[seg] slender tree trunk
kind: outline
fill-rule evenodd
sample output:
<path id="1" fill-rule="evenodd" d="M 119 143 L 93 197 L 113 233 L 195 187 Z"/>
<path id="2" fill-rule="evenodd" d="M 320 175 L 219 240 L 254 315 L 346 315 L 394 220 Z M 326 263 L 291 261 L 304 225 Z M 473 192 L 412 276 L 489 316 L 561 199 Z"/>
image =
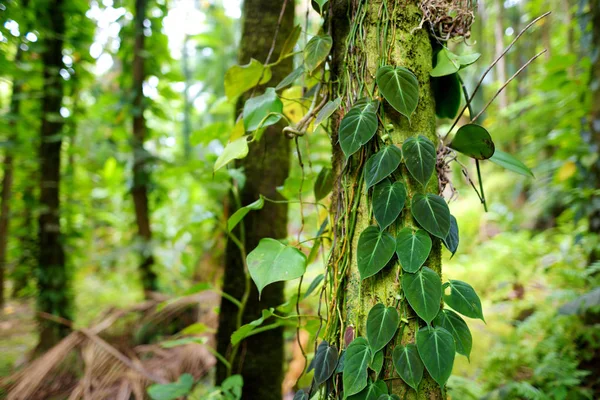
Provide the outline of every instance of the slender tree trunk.
<path id="1" fill-rule="evenodd" d="M 35 218 L 32 211 L 36 205 L 35 188 L 33 184 L 37 179 L 36 174 L 32 172 L 30 175 L 23 192 L 22 200 L 24 204 L 23 212 L 20 219 L 22 224 L 20 229 L 21 233 L 18 238 L 18 247 L 20 255 L 16 266 L 11 275 L 13 286 L 12 297 L 15 298 L 19 297 L 22 291 L 30 285 L 31 271 L 35 269 L 37 258 L 37 245 L 35 237 Z"/>
<path id="2" fill-rule="evenodd" d="M 41 55 L 43 66 L 44 87 L 42 101 L 40 157 L 40 202 L 41 210 L 39 218 L 39 253 L 37 278 L 38 282 L 38 308 L 40 312 L 51 314 L 67 319 L 71 318 L 71 300 L 69 284 L 69 275 L 66 267 L 60 223 L 60 168 L 63 122 L 59 114 L 63 97 L 63 81 L 59 73 L 63 66 L 62 56 L 65 28 L 64 0 L 49 0 L 40 17 L 47 22 L 45 33 L 44 48 Z M 69 331 L 65 327 L 45 318 L 40 318 L 40 341 L 37 350 L 44 351 L 56 344 Z"/>
<path id="3" fill-rule="evenodd" d="M 592 53 L 592 62 L 590 82 L 590 87 L 592 99 L 589 120 L 590 136 L 588 140 L 592 153 L 598 153 L 600 150 L 600 56 L 598 52 L 600 49 L 600 0 L 591 0 L 590 3 L 592 19 L 592 45 L 593 49 Z M 600 236 L 600 208 L 596 207 L 596 202 L 591 202 L 593 209 L 589 216 L 589 232 Z M 600 187 L 600 161 L 597 160 L 592 166 L 590 172 L 591 176 L 591 180 L 596 188 Z M 590 264 L 600 260 L 600 247 L 592 250 L 589 258 Z"/>
<path id="4" fill-rule="evenodd" d="M 152 234 L 150 223 L 150 215 L 148 201 L 148 191 L 150 175 L 149 155 L 144 146 L 147 130 L 144 114 L 145 104 L 143 89 L 143 83 L 146 77 L 145 70 L 144 50 L 145 50 L 144 22 L 147 10 L 147 0 L 135 0 L 135 13 L 134 17 L 135 35 L 133 66 L 133 154 L 134 158 L 133 169 L 133 187 L 132 191 L 138 231 L 138 237 L 142 243 L 142 248 L 140 253 L 141 261 L 139 268 L 141 275 L 145 296 L 149 297 L 151 293 L 157 289 L 157 275 L 153 270 L 154 260 L 151 246 Z"/>
<path id="5" fill-rule="evenodd" d="M 283 329 L 279 328 L 249 337 L 242 342 L 238 357 L 233 366 L 233 373 L 241 373 L 244 380 L 243 399 L 278 400 L 282 398 L 281 388 L 283 376 L 284 349 L 283 344 Z M 283 184 L 289 172 L 290 149 L 288 141 L 282 133 L 282 125 L 278 124 L 267 128 L 260 141 L 251 144 L 248 157 L 238 162 L 236 166 L 244 168 L 246 182 L 241 191 L 241 204 L 246 205 L 258 199 L 261 194 L 271 198 L 281 198 L 276 189 Z M 263 61 L 267 58 L 276 29 L 282 5 L 287 2 L 272 57 L 277 57 L 283 43 L 293 28 L 294 16 L 294 1 L 274 0 L 266 2 L 261 0 L 245 0 L 243 7 L 243 28 L 239 59 L 240 64 L 248 63 L 251 58 Z M 244 219 L 245 233 L 245 247 L 250 251 L 256 247 L 261 239 L 267 237 L 281 239 L 287 237 L 287 204 L 266 203 L 262 210 L 250 212 Z M 241 300 L 245 288 L 244 268 L 239 249 L 232 241 L 228 240 L 226 248 L 225 271 L 223 291 Z M 279 305 L 284 302 L 283 290 L 284 284 L 280 282 L 265 287 L 259 302 L 256 286 L 251 284 L 251 293 L 244 313 L 243 324 L 260 317 L 261 310 Z M 228 354 L 230 347 L 230 337 L 236 326 L 237 307 L 223 298 L 220 310 L 217 351 L 222 354 Z M 292 59 L 288 58 L 273 68 L 270 86 L 274 86 L 292 70 Z M 221 382 L 227 377 L 227 369 L 221 364 L 217 366 L 217 382 Z M 238 102 L 238 111 L 242 108 L 245 96 Z M 256 92 L 262 92 L 260 87 Z"/>
<path id="6" fill-rule="evenodd" d="M 504 0 L 495 0 L 496 10 L 497 8 L 496 18 L 494 27 L 495 39 L 495 59 L 504 51 L 504 8 Z M 500 59 L 495 67 L 497 82 L 501 85 L 505 82 L 507 77 L 506 70 L 506 63 L 504 57 Z M 507 90 L 503 90 L 498 97 L 498 105 L 501 110 L 505 108 L 508 104 Z"/>
<path id="7" fill-rule="evenodd" d="M 343 93 L 343 110 L 347 111 L 355 100 L 364 96 L 374 87 L 374 79 L 381 60 L 387 65 L 407 67 L 416 75 L 419 83 L 419 102 L 416 110 L 409 121 L 383 101 L 386 121 L 393 144 L 399 147 L 409 136 L 424 135 L 437 144 L 435 106 L 429 76 L 432 66 L 432 48 L 426 26 L 419 30 L 421 15 L 418 0 L 404 1 L 394 16 L 382 17 L 382 2 L 387 1 L 387 10 L 394 10 L 393 2 L 385 0 L 372 0 L 367 3 L 336 0 L 332 4 L 332 31 L 333 39 L 332 82 L 340 82 L 332 93 Z M 338 142 L 337 127 L 342 116 L 340 112 L 334 118 L 332 137 L 333 153 L 333 170 L 336 177 L 332 199 L 331 212 L 333 217 L 334 241 L 329 268 L 334 279 L 329 304 L 329 319 L 324 337 L 341 348 L 345 348 L 343 338 L 347 328 L 353 327 L 356 336 L 366 336 L 366 320 L 369 310 L 380 301 L 387 306 L 397 305 L 401 286 L 398 263 L 361 282 L 357 264 L 358 239 L 363 230 L 374 223 L 368 193 L 363 174 L 364 165 L 374 146 L 366 146 L 346 161 Z M 391 345 L 386 348 L 384 366 L 379 378 L 386 381 L 391 394 L 397 394 L 403 399 L 443 399 L 440 389 L 426 372 L 417 396 L 397 375 L 392 364 L 392 346 L 396 344 L 414 343 L 419 321 L 403 299 L 398 306 L 401 315 L 407 314 L 409 323 L 402 322 Z M 441 275 L 441 245 L 439 240 L 433 239 L 433 248 L 425 265 Z M 407 205 L 418 187 L 403 165 L 401 172 L 407 183 Z M 406 206 L 401 218 L 396 222 L 394 230 L 416 225 Z M 433 177 L 426 188 L 426 192 L 438 194 L 438 181 Z M 350 29 L 351 25 L 362 20 L 360 30 Z M 382 33 L 386 28 L 390 34 L 386 37 Z"/>

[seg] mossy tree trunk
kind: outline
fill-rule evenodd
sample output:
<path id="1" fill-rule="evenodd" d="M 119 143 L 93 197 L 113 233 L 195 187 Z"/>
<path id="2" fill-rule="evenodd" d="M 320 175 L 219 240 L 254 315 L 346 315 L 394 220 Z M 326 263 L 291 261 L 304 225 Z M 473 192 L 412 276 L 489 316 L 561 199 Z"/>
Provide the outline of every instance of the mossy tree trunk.
<path id="1" fill-rule="evenodd" d="M 278 400 L 282 398 L 281 388 L 283 377 L 284 350 L 283 329 L 279 328 L 251 336 L 241 342 L 237 357 L 232 366 L 232 374 L 241 373 L 244 381 L 243 399 Z M 267 128 L 260 141 L 251 143 L 249 154 L 245 159 L 236 162 L 236 168 L 243 168 L 246 178 L 245 186 L 240 190 L 240 203 L 245 206 L 258 199 L 261 194 L 272 199 L 283 199 L 277 192 L 277 187 L 282 186 L 289 173 L 290 159 L 290 141 L 282 134 L 283 124 L 276 124 Z M 267 59 L 277 27 L 282 7 L 286 0 L 245 0 L 243 6 L 243 24 L 238 64 L 246 64 L 253 58 L 262 62 Z M 275 204 L 267 202 L 262 210 L 250 212 L 244 219 L 245 240 L 244 245 L 248 252 L 254 249 L 262 238 L 283 239 L 287 237 L 287 204 Z M 227 240 L 223 291 L 241 300 L 245 290 L 244 264 L 239 249 L 232 241 Z M 260 317 L 262 310 L 284 303 L 283 282 L 268 285 L 263 291 L 259 302 L 256 286 L 252 282 L 250 295 L 245 309 L 242 323 L 247 323 Z M 226 299 L 222 299 L 220 310 L 217 351 L 227 357 L 231 351 L 230 338 L 236 326 L 237 307 Z M 287 0 L 271 62 L 279 55 L 282 45 L 292 30 L 294 21 L 294 1 Z M 274 86 L 293 70 L 292 59 L 288 58 L 272 68 L 272 77 L 269 86 Z M 228 370 L 220 362 L 217 367 L 217 384 L 227 377 Z M 252 89 L 238 101 L 237 111 L 241 110 Z M 265 87 L 260 87 L 253 91 L 255 95 L 261 94 Z M 237 237 L 241 237 L 239 229 L 234 232 Z"/>
<path id="2" fill-rule="evenodd" d="M 338 82 L 333 92 L 343 96 L 343 112 L 334 117 L 332 141 L 333 147 L 333 169 L 336 177 L 332 201 L 332 210 L 335 238 L 329 267 L 335 277 L 326 338 L 344 349 L 344 333 L 349 326 L 354 328 L 354 336 L 366 336 L 366 321 L 369 310 L 377 303 L 397 307 L 401 317 L 408 319 L 408 323 L 401 322 L 395 338 L 386 348 L 384 366 L 379 378 L 386 381 L 391 394 L 397 394 L 404 399 L 443 399 L 440 387 L 425 373 L 418 395 L 403 382 L 395 372 L 392 360 L 392 351 L 395 344 L 414 343 L 420 320 L 413 313 L 405 300 L 398 302 L 401 292 L 401 270 L 395 259 L 378 274 L 361 282 L 357 266 L 357 247 L 360 234 L 365 228 L 376 223 L 372 215 L 371 196 L 364 182 L 363 168 L 366 161 L 382 143 L 380 139 L 372 140 L 347 161 L 338 143 L 337 127 L 343 115 L 356 99 L 366 96 L 375 86 L 374 79 L 378 66 L 387 65 L 407 67 L 417 76 L 419 84 L 419 103 L 409 122 L 385 102 L 381 102 L 385 115 L 386 133 L 380 125 L 377 137 L 388 133 L 394 145 L 399 146 L 409 137 L 423 135 L 437 144 L 435 109 L 429 74 L 432 67 L 432 47 L 427 30 L 420 27 L 422 17 L 417 1 L 400 2 L 388 0 L 374 0 L 367 2 L 349 2 L 345 0 L 332 1 L 331 27 L 333 39 L 332 82 Z M 406 181 L 408 196 L 404 210 L 396 223 L 391 226 L 392 234 L 405 227 L 417 227 L 408 207 L 418 185 L 402 164 L 400 172 Z M 425 265 L 441 275 L 441 242 L 433 238 L 433 248 Z M 439 194 L 437 179 L 431 178 L 425 192 Z"/>

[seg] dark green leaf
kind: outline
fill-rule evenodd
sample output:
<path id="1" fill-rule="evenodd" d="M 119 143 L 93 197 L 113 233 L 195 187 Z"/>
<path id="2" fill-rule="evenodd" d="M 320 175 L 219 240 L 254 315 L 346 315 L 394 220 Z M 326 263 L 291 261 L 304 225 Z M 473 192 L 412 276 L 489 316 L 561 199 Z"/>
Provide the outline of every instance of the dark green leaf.
<path id="1" fill-rule="evenodd" d="M 387 386 L 384 381 L 380 380 L 375 382 L 369 381 L 367 387 L 357 394 L 352 396 L 348 397 L 348 400 L 376 400 L 383 395 L 386 395 L 388 392 Z"/>
<path id="2" fill-rule="evenodd" d="M 244 127 L 246 131 L 254 131 L 260 128 L 272 125 L 279 121 L 283 112 L 283 104 L 277 95 L 274 88 L 267 88 L 264 94 L 249 99 L 244 103 L 243 116 Z"/>
<path id="3" fill-rule="evenodd" d="M 304 72 L 304 67 L 300 66 L 289 74 L 276 86 L 275 90 L 279 90 L 289 85 L 294 83 Z"/>
<path id="4" fill-rule="evenodd" d="M 319 35 L 313 37 L 307 44 L 304 51 L 304 58 L 306 67 L 308 72 L 312 72 L 316 68 L 325 60 L 329 53 L 332 47 L 332 38 L 328 35 Z"/>
<path id="5" fill-rule="evenodd" d="M 417 137 L 411 137 L 405 140 L 402 147 L 402 151 L 406 166 L 413 177 L 424 186 L 427 184 L 435 168 L 436 160 L 436 150 L 432 141 L 422 135 L 418 135 Z"/>
<path id="6" fill-rule="evenodd" d="M 315 129 L 325 120 L 328 118 L 340 107 L 342 99 L 343 98 L 339 97 L 334 100 L 328 101 L 325 105 L 317 114 L 314 124 Z"/>
<path id="7" fill-rule="evenodd" d="M 380 91 L 383 96 L 394 109 L 409 119 L 417 106 L 419 98 L 419 85 L 416 76 L 409 70 L 403 67 L 398 67 L 394 68 L 390 66 L 385 66 L 379 68 L 376 74 L 376 81 Z"/>
<path id="8" fill-rule="evenodd" d="M 448 309 L 443 309 L 437 316 L 433 322 L 434 326 L 439 326 L 451 333 L 454 339 L 456 347 L 456 352 L 469 358 L 472 347 L 472 335 L 466 323 L 458 314 L 453 311 Z"/>
<path id="9" fill-rule="evenodd" d="M 374 305 L 369 312 L 366 325 L 367 338 L 374 354 L 375 353 L 382 349 L 394 336 L 399 324 L 399 316 L 397 310 L 393 307 L 386 307 L 381 303 Z"/>
<path id="10" fill-rule="evenodd" d="M 238 223 L 252 210 L 260 210 L 264 205 L 264 199 L 262 195 L 260 195 L 259 199 L 250 204 L 239 209 L 228 219 L 227 226 L 228 231 L 231 232 Z"/>
<path id="11" fill-rule="evenodd" d="M 446 329 L 439 327 L 434 328 L 428 327 L 423 327 L 417 333 L 416 338 L 416 342 L 420 357 L 425 367 L 433 379 L 442 387 L 447 382 L 452 370 L 455 354 L 455 344 L 452 336 Z"/>
<path id="12" fill-rule="evenodd" d="M 508 153 L 504 152 L 500 150 L 496 149 L 493 155 L 489 160 L 502 167 L 519 174 L 529 177 L 534 177 L 533 173 L 527 166 L 517 159 Z"/>
<path id="13" fill-rule="evenodd" d="M 293 50 L 300 36 L 302 30 L 300 25 L 296 25 L 286 39 L 281 49 L 281 53 L 280 54 L 279 59 L 281 59 L 293 52 Z"/>
<path id="14" fill-rule="evenodd" d="M 495 146 L 489 133 L 485 128 L 479 125 L 470 123 L 462 126 L 457 132 L 449 147 L 466 155 L 475 159 L 483 160 L 488 159 L 493 156 L 495 150 Z"/>
<path id="15" fill-rule="evenodd" d="M 354 105 L 343 118 L 340 124 L 339 131 L 339 142 L 342 150 L 347 158 L 359 150 L 361 146 L 369 141 L 375 134 L 377 130 L 378 123 L 376 111 L 376 106 L 369 102 Z"/>
<path id="16" fill-rule="evenodd" d="M 376 378 L 380 373 L 383 366 L 384 357 L 383 350 L 381 350 L 376 353 L 375 354 L 371 363 L 369 366 L 370 370 L 371 368 L 375 373 Z"/>
<path id="17" fill-rule="evenodd" d="M 465 282 L 457 280 L 450 280 L 446 284 L 445 282 L 444 287 L 450 287 L 450 295 L 444 295 L 444 301 L 456 311 L 465 316 L 472 318 L 480 319 L 484 321 L 482 310 L 481 302 L 472 286 Z"/>
<path id="18" fill-rule="evenodd" d="M 305 390 L 300 389 L 300 390 L 296 392 L 293 398 L 293 400 L 309 400 L 309 398 L 308 394 L 303 391 Z"/>
<path id="19" fill-rule="evenodd" d="M 191 374 L 186 373 L 180 376 L 177 382 L 165 384 L 154 384 L 147 388 L 147 392 L 151 399 L 156 400 L 174 400 L 185 395 L 189 394 L 193 386 L 194 379 Z"/>
<path id="20" fill-rule="evenodd" d="M 320 385 L 332 376 L 336 368 L 338 360 L 338 349 L 334 346 L 330 346 L 327 341 L 323 340 L 319 345 L 314 360 L 314 380 L 317 386 Z"/>
<path id="21" fill-rule="evenodd" d="M 323 280 L 324 278 L 324 274 L 319 274 L 311 283 L 308 288 L 303 297 L 303 298 L 307 298 L 318 286 Z"/>
<path id="22" fill-rule="evenodd" d="M 438 77 L 450 75 L 455 73 L 461 69 L 475 62 L 479 59 L 480 55 L 479 53 L 468 54 L 459 56 L 451 52 L 446 48 L 442 48 L 436 55 L 435 68 L 429 73 L 433 77 Z"/>
<path id="23" fill-rule="evenodd" d="M 344 368 L 345 362 L 346 350 L 342 350 L 341 354 L 339 357 L 338 364 L 335 371 L 335 374 L 342 373 Z"/>
<path id="24" fill-rule="evenodd" d="M 247 263 L 249 272 L 258 289 L 259 297 L 264 287 L 274 282 L 291 280 L 298 278 L 305 273 L 306 265 L 306 256 L 297 249 L 291 246 L 287 246 L 274 239 L 268 238 L 262 238 L 257 247 L 247 255 Z"/>
<path id="25" fill-rule="evenodd" d="M 400 398 L 398 395 L 392 394 L 393 395 L 387 394 L 383 394 L 385 395 L 381 395 L 377 400 L 400 400 Z"/>
<path id="26" fill-rule="evenodd" d="M 327 0 L 313 0 L 319 7 L 319 13 L 322 14 L 323 9 L 324 5 L 329 1 Z"/>
<path id="27" fill-rule="evenodd" d="M 432 242 L 430 236 L 423 230 L 412 231 L 414 230 L 407 227 L 398 232 L 396 238 L 396 253 L 397 255 L 403 270 L 410 273 L 414 273 L 424 264 L 428 257 L 432 247 Z"/>
<path id="28" fill-rule="evenodd" d="M 374 275 L 386 266 L 394 254 L 395 248 L 395 241 L 392 235 L 386 232 L 382 231 L 376 226 L 368 226 L 361 234 L 358 241 L 357 258 L 358 269 L 362 280 Z"/>
<path id="29" fill-rule="evenodd" d="M 411 211 L 415 219 L 423 228 L 431 234 L 441 239 L 445 239 L 449 232 L 450 226 L 450 212 L 448 206 L 443 198 L 437 195 L 431 194 L 421 195 L 423 194 L 415 194 L 412 201 Z"/>
<path id="30" fill-rule="evenodd" d="M 386 179 L 375 186 L 373 193 L 373 209 L 374 215 L 382 231 L 383 230 L 393 223 L 400 214 L 404 206 L 407 194 L 404 185 L 400 182 L 396 182 L 392 183 Z"/>
<path id="31" fill-rule="evenodd" d="M 443 240 L 443 242 L 446 247 L 453 255 L 456 253 L 459 243 L 459 232 L 456 218 L 452 215 L 450 215 L 450 227 L 448 235 Z"/>
<path id="32" fill-rule="evenodd" d="M 460 106 L 462 97 L 462 91 L 457 72 L 449 75 L 431 79 L 431 84 L 435 99 L 436 111 L 436 115 L 440 118 L 448 118 L 453 119 L 456 115 Z"/>
<path id="33" fill-rule="evenodd" d="M 333 177 L 332 170 L 327 167 L 323 167 L 319 173 L 316 180 L 314 185 L 314 189 L 315 199 L 317 202 L 326 197 L 332 189 L 333 185 Z"/>
<path id="34" fill-rule="evenodd" d="M 408 344 L 405 346 L 399 345 L 394 348 L 393 355 L 393 361 L 396 371 L 406 384 L 416 390 L 422 379 L 424 368 L 423 364 L 419 356 L 417 348 L 415 344 Z"/>
<path id="35" fill-rule="evenodd" d="M 347 397 L 360 392 L 367 386 L 368 367 L 372 360 L 372 353 L 366 338 L 359 337 L 351 342 L 346 351 L 343 374 L 343 381 L 344 395 Z"/>
<path id="36" fill-rule="evenodd" d="M 402 286 L 405 296 L 415 313 L 428 324 L 436 317 L 440 309 L 442 294 L 442 286 L 440 277 L 436 272 L 429 268 L 424 266 L 420 270 L 413 274 L 409 273 L 402 274 Z"/>
<path id="37" fill-rule="evenodd" d="M 402 153 L 400 149 L 394 145 L 390 145 L 382 148 L 368 159 L 365 166 L 365 172 L 367 187 L 368 188 L 378 183 L 384 179 L 397 169 L 402 159 Z"/>

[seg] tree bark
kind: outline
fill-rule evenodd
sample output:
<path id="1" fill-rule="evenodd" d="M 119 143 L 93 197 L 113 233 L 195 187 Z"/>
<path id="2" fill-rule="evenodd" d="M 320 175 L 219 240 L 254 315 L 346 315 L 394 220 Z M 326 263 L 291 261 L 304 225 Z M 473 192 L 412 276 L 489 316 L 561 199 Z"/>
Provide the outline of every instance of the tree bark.
<path id="1" fill-rule="evenodd" d="M 233 365 L 233 373 L 241 373 L 244 380 L 243 399 L 280 400 L 283 375 L 284 350 L 283 345 L 283 329 L 279 328 L 249 337 L 242 342 L 238 358 Z M 273 199 L 282 199 L 275 188 L 282 186 L 289 172 L 290 146 L 282 132 L 283 124 L 277 124 L 267 128 L 261 140 L 250 145 L 249 156 L 237 162 L 235 166 L 244 168 L 246 182 L 240 193 L 241 204 L 246 205 L 258 199 L 261 194 Z M 243 7 L 243 27 L 239 58 L 240 65 L 247 63 L 253 58 L 264 62 L 269 54 L 282 6 L 286 5 L 273 53 L 276 58 L 284 42 L 293 28 L 294 16 L 294 1 L 274 0 L 267 2 L 260 0 L 245 0 Z M 245 246 L 248 251 L 254 250 L 261 238 L 284 239 L 287 235 L 287 204 L 266 203 L 263 209 L 249 213 L 243 221 L 245 229 Z M 239 248 L 229 239 L 226 246 L 225 269 L 223 291 L 241 300 L 245 288 L 244 267 Z M 263 291 L 259 302 L 256 286 L 252 283 L 250 296 L 244 312 L 243 324 L 260 317 L 261 310 L 279 305 L 284 301 L 282 281 L 267 286 Z M 237 307 L 227 300 L 222 298 L 220 310 L 217 351 L 225 356 L 230 350 L 230 337 L 236 326 Z M 272 78 L 268 86 L 273 86 L 292 71 L 292 59 L 288 58 L 272 68 Z M 223 382 L 227 375 L 227 369 L 220 362 L 217 367 L 217 383 Z M 238 111 L 250 93 L 246 93 L 237 104 Z M 255 93 L 261 93 L 264 88 L 258 88 Z"/>
<path id="2" fill-rule="evenodd" d="M 399 147 L 407 138 L 421 134 L 427 137 L 437 145 L 439 141 L 436 132 L 435 106 L 430 84 L 430 72 L 432 68 L 432 48 L 426 26 L 420 29 L 421 15 L 418 1 L 410 0 L 397 7 L 396 14 L 385 18 L 381 13 L 383 0 L 374 0 L 367 3 L 336 0 L 332 2 L 332 33 L 333 39 L 332 82 L 339 82 L 339 86 L 333 88 L 333 93 L 343 93 L 343 111 L 347 112 L 355 100 L 367 95 L 366 90 L 374 87 L 374 78 L 379 65 L 403 66 L 411 70 L 417 77 L 419 84 L 419 103 L 409 122 L 384 101 L 381 102 L 393 144 Z M 344 112 L 339 112 L 334 117 L 332 134 L 334 186 L 331 209 L 333 218 L 334 240 L 329 266 L 330 273 L 334 278 L 329 304 L 328 321 L 325 337 L 340 348 L 345 348 L 343 337 L 347 328 L 354 327 L 356 336 L 366 336 L 366 320 L 369 310 L 379 302 L 387 306 L 396 305 L 401 286 L 398 261 L 373 277 L 361 281 L 357 265 L 357 249 L 360 232 L 375 223 L 371 213 L 370 196 L 362 177 L 364 164 L 374 149 L 373 140 L 346 161 L 338 142 L 337 128 Z M 396 344 L 414 343 L 419 321 L 404 300 L 397 306 L 401 314 L 407 313 L 409 323 L 402 322 L 396 336 L 386 348 L 384 367 L 379 377 L 387 382 L 390 394 L 397 394 L 403 399 L 443 399 L 440 388 L 426 372 L 417 394 L 404 383 L 395 372 L 392 362 L 392 347 Z M 441 275 L 441 242 L 433 238 L 433 248 L 425 265 Z M 406 205 L 402 215 L 392 227 L 392 233 L 408 226 L 417 227 Z M 408 204 L 419 185 L 402 165 L 401 173 L 407 182 Z M 434 176 L 425 191 L 438 194 L 438 180 Z M 386 37 L 380 33 L 386 24 L 388 32 L 396 32 Z M 362 21 L 359 31 L 349 28 L 358 21 Z M 394 3 L 388 1 L 387 10 L 394 10 Z"/>
<path id="3" fill-rule="evenodd" d="M 71 312 L 70 278 L 66 267 L 60 223 L 60 169 L 63 122 L 60 113 L 63 96 L 63 80 L 59 72 L 63 66 L 62 54 L 65 30 L 64 0 L 48 0 L 46 8 L 41 10 L 40 19 L 46 22 L 44 47 L 41 56 L 43 67 L 44 86 L 42 100 L 40 158 L 40 202 L 41 210 L 39 218 L 39 251 L 37 281 L 38 279 L 38 311 L 51 314 L 70 320 Z M 49 349 L 68 333 L 68 329 L 61 325 L 41 317 L 39 321 L 40 331 L 40 339 L 37 350 L 42 351 Z"/>
<path id="4" fill-rule="evenodd" d="M 144 25 L 147 9 L 147 0 L 135 0 L 134 24 L 135 36 L 133 66 L 133 154 L 134 159 L 133 168 L 133 185 L 132 192 L 139 238 L 141 242 L 141 249 L 140 254 L 141 262 L 139 268 L 145 295 L 148 298 L 152 292 L 157 290 L 157 275 L 153 269 L 154 261 L 151 241 L 152 237 L 148 199 L 148 191 L 150 176 L 149 153 L 143 148 L 147 132 L 146 121 L 144 116 L 145 104 L 143 90 L 143 84 L 146 77 L 144 56 L 145 46 Z"/>
<path id="5" fill-rule="evenodd" d="M 600 56 L 597 51 L 600 50 L 600 0 L 591 0 L 590 4 L 592 20 L 592 45 L 593 51 L 590 82 L 591 98 L 591 108 L 589 116 L 589 121 L 590 135 L 587 141 L 590 146 L 590 153 L 592 154 L 600 152 Z M 591 211 L 588 216 L 589 220 L 588 228 L 590 233 L 600 236 L 600 207 L 597 200 L 590 202 Z M 596 188 L 600 187 L 600 161 L 596 160 L 590 170 L 591 178 L 590 180 Z M 590 264 L 600 260 L 600 248 L 596 248 L 591 251 L 589 259 Z"/>

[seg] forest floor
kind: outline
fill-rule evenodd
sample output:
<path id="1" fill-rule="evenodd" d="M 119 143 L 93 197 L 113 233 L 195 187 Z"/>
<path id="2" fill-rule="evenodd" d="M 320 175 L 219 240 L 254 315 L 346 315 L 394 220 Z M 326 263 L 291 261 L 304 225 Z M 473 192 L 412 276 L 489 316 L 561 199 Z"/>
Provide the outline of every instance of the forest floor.
<path id="1" fill-rule="evenodd" d="M 0 377 L 9 375 L 15 366 L 25 361 L 25 356 L 35 345 L 37 341 L 37 325 L 34 318 L 33 301 L 20 301 L 9 300 L 0 313 Z"/>

